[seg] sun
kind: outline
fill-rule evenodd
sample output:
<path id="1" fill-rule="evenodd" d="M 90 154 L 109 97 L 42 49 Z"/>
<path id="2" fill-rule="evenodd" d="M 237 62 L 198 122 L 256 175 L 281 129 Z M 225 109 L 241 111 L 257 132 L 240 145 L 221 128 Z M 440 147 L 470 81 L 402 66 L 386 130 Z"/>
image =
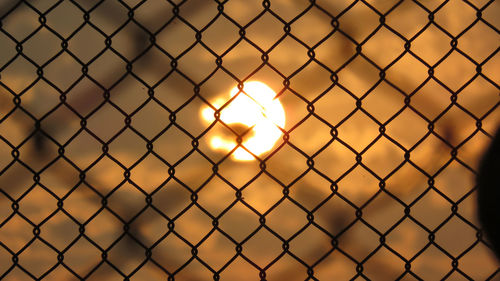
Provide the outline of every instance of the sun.
<path id="1" fill-rule="evenodd" d="M 272 149 L 282 135 L 282 130 L 285 125 L 285 111 L 280 101 L 276 98 L 276 94 L 270 87 L 263 83 L 258 81 L 248 81 L 243 84 L 243 90 L 241 93 L 236 86 L 231 90 L 227 99 L 219 98 L 212 103 L 215 108 L 220 109 L 230 98 L 237 97 L 221 110 L 219 119 L 226 124 L 230 126 L 244 126 L 246 130 L 251 129 L 241 143 L 250 153 L 240 146 L 232 154 L 233 159 L 241 161 L 250 161 L 256 159 L 251 153 L 258 156 Z M 232 150 L 237 146 L 236 135 L 230 137 L 219 135 L 213 136 L 208 142 L 213 149 L 228 152 Z M 204 120 L 210 123 L 215 121 L 214 110 L 208 106 L 201 109 L 201 115 Z"/>

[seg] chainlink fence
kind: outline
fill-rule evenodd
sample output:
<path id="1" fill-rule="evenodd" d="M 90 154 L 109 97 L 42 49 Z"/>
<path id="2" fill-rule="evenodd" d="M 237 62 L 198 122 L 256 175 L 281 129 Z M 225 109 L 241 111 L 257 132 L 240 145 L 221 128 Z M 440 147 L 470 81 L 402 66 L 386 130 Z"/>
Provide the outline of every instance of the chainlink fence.
<path id="1" fill-rule="evenodd" d="M 383 280 L 499 280 L 499 268 L 477 222 L 474 179 L 481 154 L 499 123 L 500 3 L 492 0 L 311 1 L 175 0 L 29 0 L 0 2 L 0 280 Z M 273 89 L 284 108 L 286 123 L 276 144 L 269 152 L 255 153 L 243 145 L 255 128 L 227 123 L 221 117 L 238 95 L 247 95 L 244 85 L 248 81 L 261 81 Z M 235 144 L 227 151 L 213 148 L 213 137 L 224 137 Z M 232 155 L 239 148 L 251 153 L 251 161 L 240 161 Z M 213 120 L 203 120 L 202 111 L 212 109 Z M 238 86 L 243 90 L 230 99 L 229 89 Z"/>

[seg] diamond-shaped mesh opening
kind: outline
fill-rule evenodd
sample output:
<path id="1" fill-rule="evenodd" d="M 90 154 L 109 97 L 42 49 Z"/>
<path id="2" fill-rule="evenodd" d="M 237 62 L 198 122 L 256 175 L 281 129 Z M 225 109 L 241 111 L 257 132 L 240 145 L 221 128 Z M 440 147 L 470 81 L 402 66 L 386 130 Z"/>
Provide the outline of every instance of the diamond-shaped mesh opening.
<path id="1" fill-rule="evenodd" d="M 283 24 L 276 18 L 268 12 L 263 12 L 265 13 L 260 13 L 254 18 L 250 21 L 250 25 L 245 29 L 246 35 L 246 40 L 253 45 L 256 45 L 260 50 L 267 51 L 283 36 Z"/>
<path id="2" fill-rule="evenodd" d="M 16 40 L 20 41 L 24 39 L 37 29 L 39 25 L 38 21 L 39 17 L 35 10 L 31 9 L 28 5 L 21 3 L 16 4 L 18 5 L 2 5 L 2 16 L 4 16 L 7 12 L 12 10 L 14 11 L 2 25 L 2 30 L 7 33 Z"/>
<path id="3" fill-rule="evenodd" d="M 67 216 L 61 212 L 59 212 L 53 216 L 40 228 L 41 232 L 41 237 L 46 241 L 55 247 L 59 250 L 65 249 L 71 243 L 77 238 L 78 234 L 78 225 Z"/>
<path id="4" fill-rule="evenodd" d="M 462 1 L 453 1 L 448 3 L 438 10 L 436 14 L 436 23 L 443 28 L 448 32 L 455 36 L 461 32 L 474 22 L 476 19 L 475 11 L 473 7 L 466 2 Z M 460 10 L 460 20 L 450 18 L 445 16 L 447 15 L 445 14 L 456 13 Z"/>
<path id="5" fill-rule="evenodd" d="M 24 219 L 17 215 L 13 215 L 2 221 L 2 229 L 0 232 L 0 236 L 5 243 L 2 246 L 2 248 L 7 250 L 10 252 L 18 252 L 23 249 L 28 245 L 33 238 L 33 227 Z"/>
<path id="6" fill-rule="evenodd" d="M 300 264 L 297 260 L 289 256 L 285 255 L 272 265 L 266 273 L 266 280 L 281 280 L 281 278 L 285 278 L 288 280 L 293 280 L 295 279 L 300 280 L 307 279 L 307 274 L 304 270 L 304 265 Z"/>
<path id="7" fill-rule="evenodd" d="M 48 30 L 46 29 L 41 29 L 26 41 L 23 46 L 23 53 L 27 56 L 31 58 L 37 65 L 42 65 L 46 63 L 50 59 L 55 56 L 60 49 L 60 43 L 57 37 Z"/>
<path id="8" fill-rule="evenodd" d="M 57 3 L 53 3 L 50 7 L 51 11 L 47 16 L 47 23 L 51 28 L 56 30 L 62 37 L 67 38 L 76 31 L 84 22 L 83 18 L 83 14 L 81 10 L 71 2 L 61 2 Z"/>
<path id="9" fill-rule="evenodd" d="M 233 238 L 236 242 L 240 243 L 245 240 L 256 230 L 259 225 L 259 217 L 246 206 L 239 202 L 231 206 L 231 208 L 221 217 L 220 222 L 220 229 L 229 236 Z"/>
<path id="10" fill-rule="evenodd" d="M 88 280 L 92 280 L 95 281 L 105 279 L 112 279 L 121 278 L 123 274 L 118 273 L 112 266 L 105 263 L 104 264 L 100 264 L 97 266 L 92 267 L 92 270 L 89 270 L 88 274 L 84 276 L 88 276 Z"/>
<path id="11" fill-rule="evenodd" d="M 500 123 L 499 28 L 499 4 L 492 0 L 431 1 L 427 0 L 299 1 L 188 0 L 180 1 L 141 0 L 45 1 L 6 1 L 0 4 L 0 279 L 5 280 L 377 280 L 498 280 L 500 268 L 478 221 L 476 177 L 481 157 Z"/>
<path id="12" fill-rule="evenodd" d="M 398 226 L 393 230 L 387 234 L 387 246 L 394 251 L 400 254 L 405 259 L 409 260 L 417 256 L 419 252 L 427 246 L 428 242 L 428 236 L 427 232 L 418 225 L 411 220 L 407 218 L 398 222 Z M 409 247 L 407 246 L 412 245 Z"/>
<path id="13" fill-rule="evenodd" d="M 210 262 L 208 265 L 214 269 L 219 270 L 231 260 L 235 255 L 235 245 L 226 237 L 222 234 L 218 232 L 215 232 L 209 236 L 199 248 L 200 252 L 199 253 L 201 259 L 206 260 Z"/>
<path id="14" fill-rule="evenodd" d="M 56 209 L 56 199 L 43 188 L 40 186 L 36 185 L 29 189 L 23 198 L 19 201 L 20 205 L 19 210 L 27 216 L 30 222 L 37 224 L 41 223 L 43 221 L 50 216 Z M 38 200 L 42 200 L 48 204 L 42 205 L 38 204 Z"/>
<path id="15" fill-rule="evenodd" d="M 58 89 L 67 91 L 72 86 L 80 80 L 82 76 L 81 69 L 81 65 L 68 53 L 64 52 L 59 55 L 53 59 L 49 60 L 50 64 L 49 64 L 43 69 L 44 77 L 49 80 L 52 86 L 58 88 Z"/>
<path id="16" fill-rule="evenodd" d="M 450 267 L 451 259 L 444 253 L 438 248 L 431 244 L 425 251 L 416 258 L 412 264 L 412 272 L 421 278 L 425 280 L 427 278 L 431 278 L 431 276 L 435 276 L 442 279 L 446 277 L 450 271 Z M 423 261 L 426 259 L 432 259 L 433 263 L 428 265 L 424 265 Z"/>
<path id="17" fill-rule="evenodd" d="M 37 239 L 32 242 L 19 256 L 19 265 L 22 267 L 30 266 L 31 271 L 30 273 L 38 278 L 40 278 L 45 275 L 49 273 L 51 269 L 57 262 L 56 256 L 56 252 L 43 243 L 42 241 Z"/>
<path id="18" fill-rule="evenodd" d="M 167 23 L 172 16 L 172 7 L 170 3 L 164 1 L 158 0 L 153 0 L 149 1 L 126 1 L 129 7 L 135 8 L 134 17 L 139 24 L 151 32 L 156 32 Z M 148 15 L 150 10 L 160 11 L 165 14 L 163 20 L 156 20 Z"/>
<path id="19" fill-rule="evenodd" d="M 403 268 L 405 263 L 402 259 L 392 252 L 384 248 L 381 248 L 364 264 L 363 269 L 364 267 L 363 273 L 369 278 L 381 277 L 387 280 L 397 280 L 404 272 Z"/>
<path id="20" fill-rule="evenodd" d="M 330 17 L 325 13 L 318 8 L 313 6 L 305 13 L 301 13 L 299 18 L 297 18 L 292 26 L 293 31 L 292 34 L 296 36 L 299 40 L 305 43 L 310 46 L 314 46 L 323 39 L 331 32 Z M 307 28 L 311 26 L 315 26 L 314 29 Z"/>
<path id="21" fill-rule="evenodd" d="M 153 248 L 152 253 L 152 259 L 161 267 L 165 269 L 161 271 L 173 272 L 176 271 L 188 262 L 192 257 L 191 252 L 191 248 L 182 240 L 177 237 L 170 231 L 166 236 L 161 239 L 157 241 L 157 245 Z M 176 252 L 176 256 L 172 256 L 167 253 Z"/>
<path id="22" fill-rule="evenodd" d="M 122 225 L 115 215 L 106 210 L 98 210 L 94 215 L 90 221 L 86 221 L 85 226 L 86 238 L 93 242 L 91 243 L 97 246 L 99 248 L 106 249 L 112 245 L 122 234 Z"/>

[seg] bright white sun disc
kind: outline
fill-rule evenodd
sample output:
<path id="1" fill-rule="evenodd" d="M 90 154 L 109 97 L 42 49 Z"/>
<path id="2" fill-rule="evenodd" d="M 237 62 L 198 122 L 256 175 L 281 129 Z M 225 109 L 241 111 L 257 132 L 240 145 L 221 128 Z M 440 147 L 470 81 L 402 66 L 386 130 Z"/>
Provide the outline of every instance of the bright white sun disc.
<path id="1" fill-rule="evenodd" d="M 284 128 L 285 124 L 285 114 L 284 109 L 279 100 L 275 98 L 276 94 L 271 88 L 262 82 L 254 81 L 244 82 L 243 91 L 238 94 L 239 90 L 235 86 L 230 92 L 230 97 L 238 96 L 221 111 L 219 119 L 227 125 L 236 124 L 241 124 L 252 129 L 250 136 L 242 142 L 243 146 L 254 154 L 259 155 L 272 149 L 275 144 L 282 135 L 280 128 Z M 235 139 L 226 138 L 221 136 L 214 136 L 209 141 L 212 148 L 218 150 L 223 150 L 228 152 L 234 149 L 237 144 Z M 239 147 L 231 154 L 235 160 L 248 161 L 255 159 L 251 154 L 241 147 Z M 202 118 L 209 122 L 215 121 L 214 111 L 211 107 L 207 107 L 201 110 Z M 223 99 L 218 99 L 213 102 L 214 107 L 219 108 L 227 101 Z"/>

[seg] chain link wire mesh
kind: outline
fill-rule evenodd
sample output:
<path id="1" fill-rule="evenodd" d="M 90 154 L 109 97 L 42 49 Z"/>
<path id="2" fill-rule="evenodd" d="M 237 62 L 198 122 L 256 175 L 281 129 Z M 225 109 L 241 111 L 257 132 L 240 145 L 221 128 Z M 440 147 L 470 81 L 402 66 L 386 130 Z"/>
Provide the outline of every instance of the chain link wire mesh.
<path id="1" fill-rule="evenodd" d="M 500 278 L 499 267 L 476 220 L 474 178 L 479 157 L 499 124 L 499 3 L 491 0 L 409 1 L 312 1 L 104 0 L 98 1 L 56 0 L 30 1 L 2 1 L 0 13 L 0 280 L 397 280 L 483 280 Z M 286 124 L 275 148 L 251 161 L 236 161 L 231 155 L 251 129 L 224 123 L 218 114 L 234 100 L 225 96 L 230 89 L 247 81 L 261 81 L 273 88 L 286 111 Z M 233 151 L 223 152 L 210 148 L 210 139 L 217 135 L 236 140 Z M 206 107 L 216 112 L 213 122 L 203 121 L 199 112 Z M 222 107 L 214 102 L 226 98 Z"/>

